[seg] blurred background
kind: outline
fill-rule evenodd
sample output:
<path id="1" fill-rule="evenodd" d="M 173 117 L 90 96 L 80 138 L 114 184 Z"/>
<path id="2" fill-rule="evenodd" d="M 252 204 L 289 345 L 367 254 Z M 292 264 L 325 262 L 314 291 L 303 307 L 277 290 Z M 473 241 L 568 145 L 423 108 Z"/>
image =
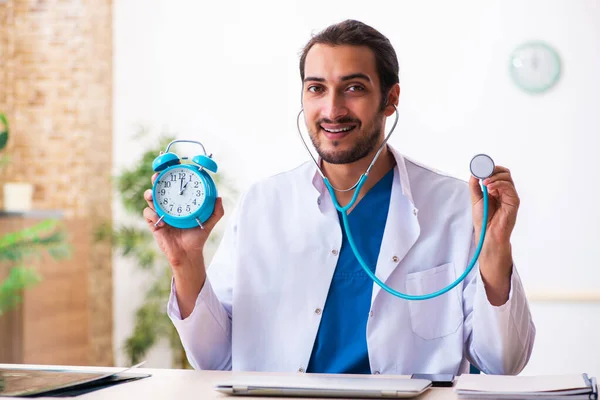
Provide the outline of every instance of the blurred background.
<path id="1" fill-rule="evenodd" d="M 600 331 L 600 209 L 595 203 L 600 191 L 594 183 L 600 163 L 600 2 L 596 0 L 381 1 L 299 1 L 33 0 L 0 0 L 0 236 L 0 363 L 20 363 L 124 366 L 144 359 L 151 368 L 186 368 L 182 348 L 165 314 L 170 274 L 142 221 L 143 191 L 150 187 L 151 161 L 174 138 L 200 140 L 218 163 L 217 184 L 225 200 L 226 215 L 235 205 L 238 197 L 252 182 L 291 168 L 309 159 L 296 133 L 295 119 L 300 107 L 299 52 L 314 32 L 347 18 L 358 19 L 378 29 L 391 40 L 399 58 L 401 94 L 399 126 L 390 141 L 408 157 L 465 180 L 469 175 L 468 163 L 473 155 L 484 151 L 512 171 L 522 203 L 513 239 L 515 262 L 528 294 L 538 334 L 533 355 L 523 374 L 598 372 L 600 368 L 596 339 Z M 199 148 L 183 144 L 174 151 L 192 156 Z M 208 249 L 209 259 L 221 235 L 217 230 Z"/>

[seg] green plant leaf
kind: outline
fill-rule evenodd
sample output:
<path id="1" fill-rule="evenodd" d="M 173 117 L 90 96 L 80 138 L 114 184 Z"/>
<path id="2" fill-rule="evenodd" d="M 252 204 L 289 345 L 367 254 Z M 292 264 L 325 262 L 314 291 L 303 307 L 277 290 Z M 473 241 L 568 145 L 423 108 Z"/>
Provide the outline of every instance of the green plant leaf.
<path id="1" fill-rule="evenodd" d="M 7 118 L 5 114 L 4 113 L 0 113 L 0 124 L 1 122 L 5 131 L 9 131 L 9 126 Z"/>
<path id="2" fill-rule="evenodd" d="M 155 147 L 148 150 L 143 153 L 140 160 L 130 169 L 125 169 L 116 179 L 117 190 L 121 198 L 124 208 L 129 212 L 140 215 L 142 211 L 147 205 L 143 197 L 144 190 L 151 188 L 151 178 L 154 173 L 151 165 L 154 160 L 166 147 L 174 138 L 172 137 L 161 137 Z"/>
<path id="3" fill-rule="evenodd" d="M 138 265 L 143 269 L 151 269 L 159 256 L 159 252 L 155 244 L 151 234 L 148 230 L 136 227 L 126 226 L 120 226 L 111 231 L 108 224 L 101 224 L 95 232 L 95 240 L 99 242 L 110 242 L 118 253 L 126 257 L 131 257 L 136 259 Z"/>
<path id="4" fill-rule="evenodd" d="M 13 263 L 19 263 L 28 258 L 33 257 L 40 257 L 44 250 L 53 258 L 58 260 L 67 258 L 70 254 L 70 247 L 66 242 L 66 235 L 60 224 L 55 220 L 45 220 L 31 227 L 25 228 L 19 231 L 6 234 L 0 237 L 0 261 L 9 261 Z"/>
<path id="5" fill-rule="evenodd" d="M 144 303 L 136 312 L 134 332 L 125 340 L 125 351 L 130 363 L 135 364 L 142 360 L 150 349 L 153 347 L 160 338 L 168 338 L 171 347 L 177 355 L 181 347 L 181 343 L 177 332 L 165 311 L 165 306 L 169 298 L 171 285 L 171 271 L 168 265 L 162 264 L 159 269 L 152 284 L 145 294 Z"/>
<path id="6" fill-rule="evenodd" d="M 3 113 L 0 113 L 0 123 L 2 124 L 2 128 L 0 130 L 0 150 L 4 149 L 8 141 L 9 131 L 9 126 L 8 121 L 6 117 Z"/>
<path id="7" fill-rule="evenodd" d="M 21 266 L 11 267 L 8 277 L 1 282 L 0 283 L 0 316 L 16 306 L 22 301 L 22 291 L 31 286 L 38 283 L 41 279 L 37 272 L 32 268 Z"/>
<path id="8" fill-rule="evenodd" d="M 8 133 L 7 131 L 4 131 L 0 132 L 0 150 L 1 150 L 6 146 L 8 139 Z"/>
<path id="9" fill-rule="evenodd" d="M 4 167 L 6 165 L 10 162 L 10 157 L 5 155 L 0 155 L 0 168 Z"/>

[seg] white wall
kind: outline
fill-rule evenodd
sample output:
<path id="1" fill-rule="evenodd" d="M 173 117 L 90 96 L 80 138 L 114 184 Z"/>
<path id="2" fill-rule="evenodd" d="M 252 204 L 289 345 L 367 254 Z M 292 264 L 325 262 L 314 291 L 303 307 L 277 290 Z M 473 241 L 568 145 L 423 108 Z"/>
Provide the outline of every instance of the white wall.
<path id="1" fill-rule="evenodd" d="M 148 123 L 157 132 L 163 128 L 178 132 L 179 137 L 201 139 L 220 164 L 220 168 L 242 190 L 255 180 L 292 167 L 307 159 L 295 131 L 295 118 L 300 106 L 298 55 L 311 33 L 346 18 L 356 18 L 370 24 L 389 37 L 399 56 L 401 88 L 400 121 L 391 142 L 409 156 L 466 179 L 471 155 L 484 151 L 512 170 L 522 202 L 518 223 L 513 236 L 515 258 L 531 301 L 539 339 L 526 373 L 600 371 L 600 357 L 590 357 L 589 343 L 600 331 L 600 303 L 539 302 L 540 296 L 590 295 L 599 301 L 600 209 L 594 205 L 600 193 L 593 174 L 600 166 L 596 153 L 600 143 L 600 2 L 594 0 L 392 1 L 375 0 L 231 1 L 226 2 L 146 0 L 119 0 L 115 2 L 115 83 L 114 158 L 116 171 L 142 150 L 131 138 L 137 123 Z M 558 50 L 563 60 L 563 75 L 557 86 L 545 95 L 531 96 L 513 86 L 507 70 L 509 54 L 516 46 L 529 39 L 546 40 Z M 115 258 L 115 344 L 121 343 L 132 327 L 132 315 L 139 301 L 139 275 L 132 265 Z M 152 354 L 152 365 L 167 366 L 168 352 L 164 348 Z M 116 208 L 115 219 L 123 217 Z"/>

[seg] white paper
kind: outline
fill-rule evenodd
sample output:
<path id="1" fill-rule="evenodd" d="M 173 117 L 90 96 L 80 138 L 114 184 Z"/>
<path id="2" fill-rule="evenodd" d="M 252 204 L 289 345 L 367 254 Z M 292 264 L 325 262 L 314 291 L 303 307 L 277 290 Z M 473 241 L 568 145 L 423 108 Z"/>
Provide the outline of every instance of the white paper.
<path id="1" fill-rule="evenodd" d="M 568 375 L 521 376 L 489 375 L 462 375 L 458 377 L 458 381 L 455 388 L 457 392 L 462 392 L 464 393 L 474 391 L 480 392 L 511 393 L 531 393 L 544 392 L 567 391 L 577 391 L 577 389 L 590 389 L 583 377 L 583 374 L 570 374 Z"/>

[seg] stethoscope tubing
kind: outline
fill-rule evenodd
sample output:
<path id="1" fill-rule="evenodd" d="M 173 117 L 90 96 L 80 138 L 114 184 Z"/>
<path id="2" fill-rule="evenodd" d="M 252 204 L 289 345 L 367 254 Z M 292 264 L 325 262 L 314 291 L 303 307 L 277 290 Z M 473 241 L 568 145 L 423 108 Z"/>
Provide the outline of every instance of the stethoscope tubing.
<path id="1" fill-rule="evenodd" d="M 439 290 L 431 293 L 419 295 L 409 294 L 402 293 L 390 287 L 380 280 L 370 269 L 362 257 L 354 241 L 348 220 L 348 216 L 347 212 L 356 202 L 359 193 L 368 176 L 370 171 L 397 125 L 399 114 L 397 107 L 393 104 L 395 111 L 396 117 L 393 125 L 390 131 L 386 136 L 366 171 L 353 186 L 347 189 L 338 189 L 333 187 L 321 169 L 316 159 L 312 154 L 302 135 L 299 122 L 303 109 L 300 110 L 297 117 L 297 127 L 301 140 L 315 164 L 319 173 L 323 179 L 332 199 L 334 206 L 342 215 L 343 226 L 351 248 L 357 260 L 366 274 L 378 285 L 387 292 L 395 296 L 406 300 L 419 301 L 431 299 L 443 295 L 461 283 L 469 274 L 473 269 L 476 264 L 482 249 L 486 234 L 488 215 L 488 193 L 487 188 L 483 183 L 483 177 L 479 177 L 483 196 L 483 212 L 481 232 L 477 246 L 473 256 L 469 264 L 465 270 L 454 282 Z M 346 206 L 342 207 L 337 200 L 335 195 L 335 191 L 346 192 L 355 189 L 354 195 L 351 200 Z M 484 156 L 488 158 L 493 163 L 492 159 L 486 155 L 480 154 L 472 158 Z M 474 173 L 472 167 L 470 172 Z"/>

